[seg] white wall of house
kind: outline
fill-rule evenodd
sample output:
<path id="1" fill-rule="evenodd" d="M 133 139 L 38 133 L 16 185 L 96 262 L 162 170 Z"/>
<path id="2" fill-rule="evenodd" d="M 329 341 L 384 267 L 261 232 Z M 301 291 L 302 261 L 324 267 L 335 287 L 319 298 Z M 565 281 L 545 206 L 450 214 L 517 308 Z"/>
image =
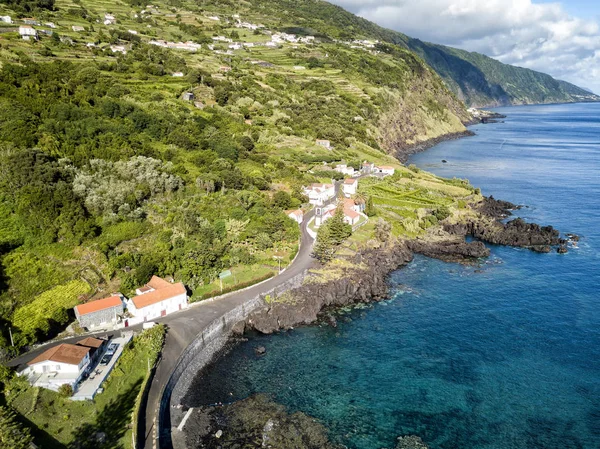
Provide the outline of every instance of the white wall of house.
<path id="1" fill-rule="evenodd" d="M 350 225 L 354 225 L 358 223 L 360 219 L 360 216 L 354 217 L 355 218 L 345 215 L 343 219 L 344 222 Z"/>
<path id="2" fill-rule="evenodd" d="M 135 306 L 132 300 L 128 300 L 127 309 L 135 318 L 128 320 L 128 325 L 131 325 L 161 317 L 182 309 L 187 308 L 187 297 L 186 293 L 182 293 L 182 294 L 169 298 L 157 303 L 148 305 L 148 306 L 138 309 Z"/>
<path id="3" fill-rule="evenodd" d="M 351 196 L 356 194 L 357 192 L 357 182 L 350 184 L 343 183 L 343 192 L 346 197 L 351 197 Z"/>
<path id="4" fill-rule="evenodd" d="M 315 205 L 319 206 L 324 204 L 328 200 L 335 196 L 335 188 L 332 184 L 330 188 L 324 189 L 318 189 L 309 188 L 305 189 L 305 193 L 309 198 L 309 203 Z"/>
<path id="5" fill-rule="evenodd" d="M 29 369 L 33 372 L 39 374 L 55 372 L 60 373 L 70 373 L 77 374 L 85 368 L 89 362 L 89 355 L 86 355 L 79 365 L 75 365 L 71 364 L 53 361 L 48 361 L 40 362 L 34 365 L 31 365 Z"/>
<path id="6" fill-rule="evenodd" d="M 291 213 L 289 213 L 288 216 L 299 224 L 301 224 L 303 221 L 303 214 L 297 214 L 293 212 Z"/>

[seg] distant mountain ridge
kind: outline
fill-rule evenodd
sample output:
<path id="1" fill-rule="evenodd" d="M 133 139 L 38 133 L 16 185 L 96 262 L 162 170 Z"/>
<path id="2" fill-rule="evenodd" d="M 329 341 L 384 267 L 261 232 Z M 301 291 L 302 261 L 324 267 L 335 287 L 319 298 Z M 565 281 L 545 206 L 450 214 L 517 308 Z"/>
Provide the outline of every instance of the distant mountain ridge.
<path id="1" fill-rule="evenodd" d="M 529 69 L 506 64 L 482 54 L 429 43 L 407 37 L 403 43 L 420 56 L 441 76 L 451 89 L 466 103 L 475 107 L 540 103 L 552 103 L 586 101 L 599 101 L 600 97 L 566 81 L 558 80 L 547 74 Z"/>
<path id="2" fill-rule="evenodd" d="M 365 38 L 376 39 L 384 42 L 396 44 L 413 51 L 423 59 L 440 75 L 451 90 L 469 106 L 484 107 L 507 105 L 593 101 L 600 101 L 600 96 L 567 82 L 555 79 L 547 74 L 506 64 L 484 55 L 436 44 L 428 43 L 379 26 L 363 18 L 356 16 L 340 7 L 321 0 L 278 0 L 279 14 L 286 16 L 291 23 L 297 23 L 300 18 L 306 27 L 336 39 L 349 40 Z M 262 0 L 264 4 L 274 0 Z"/>

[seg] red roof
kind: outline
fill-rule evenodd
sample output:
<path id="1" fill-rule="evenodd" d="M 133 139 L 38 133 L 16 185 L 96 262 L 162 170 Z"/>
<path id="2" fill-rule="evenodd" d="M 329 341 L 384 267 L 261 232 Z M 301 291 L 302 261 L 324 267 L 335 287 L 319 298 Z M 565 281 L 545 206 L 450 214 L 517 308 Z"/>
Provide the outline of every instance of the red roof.
<path id="1" fill-rule="evenodd" d="M 161 288 L 170 287 L 168 286 L 174 285 L 173 284 L 157 276 L 153 275 L 151 279 L 146 285 L 147 286 L 155 290 L 157 290 Z"/>
<path id="2" fill-rule="evenodd" d="M 91 348 L 95 348 L 95 349 L 99 348 L 104 344 L 105 340 L 95 338 L 91 337 L 88 337 L 84 339 L 77 342 L 76 344 L 80 346 Z"/>
<path id="3" fill-rule="evenodd" d="M 181 283 L 177 283 L 173 284 L 154 275 L 147 285 L 155 290 L 154 291 L 133 297 L 132 301 L 136 308 L 139 309 L 171 298 L 187 292 L 184 285 Z"/>
<path id="4" fill-rule="evenodd" d="M 285 211 L 286 215 L 292 215 L 292 214 L 298 217 L 303 216 L 303 214 L 302 210 L 298 209 L 296 210 L 287 210 Z"/>
<path id="5" fill-rule="evenodd" d="M 352 219 L 356 218 L 360 216 L 360 214 L 353 210 L 349 209 L 345 209 L 344 211 L 344 215 Z"/>
<path id="6" fill-rule="evenodd" d="M 89 347 L 80 346 L 71 344 L 61 344 L 47 350 L 32 360 L 28 362 L 28 365 L 32 365 L 46 361 L 52 361 L 74 365 L 78 365 L 90 351 Z"/>
<path id="7" fill-rule="evenodd" d="M 353 184 L 359 182 L 355 179 L 353 179 L 349 178 L 344 180 L 344 184 Z"/>
<path id="8" fill-rule="evenodd" d="M 123 304 L 119 295 L 113 295 L 113 296 L 106 298 L 89 302 L 84 304 L 79 305 L 75 307 L 80 316 L 96 312 L 118 306 Z"/>
<path id="9" fill-rule="evenodd" d="M 380 166 L 377 168 L 381 169 L 390 170 L 395 170 L 395 168 L 391 166 Z"/>

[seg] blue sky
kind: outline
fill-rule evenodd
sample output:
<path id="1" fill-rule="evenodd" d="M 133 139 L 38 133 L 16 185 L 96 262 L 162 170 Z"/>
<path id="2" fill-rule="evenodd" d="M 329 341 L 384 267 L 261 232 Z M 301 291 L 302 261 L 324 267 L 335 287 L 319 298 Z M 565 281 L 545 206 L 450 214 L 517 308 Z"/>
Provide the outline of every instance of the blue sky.
<path id="1" fill-rule="evenodd" d="M 472 51 L 477 51 L 508 63 L 548 73 L 557 78 L 565 80 L 600 93 L 600 0 L 545 1 L 541 0 L 328 0 L 361 16 L 388 28 L 394 29 L 423 40 L 452 46 Z"/>
<path id="2" fill-rule="evenodd" d="M 571 0 L 567 1 L 557 2 L 561 3 L 566 12 L 575 16 L 584 17 L 595 17 L 596 19 L 600 18 L 600 2 L 597 0 L 594 1 L 590 0 Z M 554 1 L 534 1 L 534 3 L 557 3 Z"/>

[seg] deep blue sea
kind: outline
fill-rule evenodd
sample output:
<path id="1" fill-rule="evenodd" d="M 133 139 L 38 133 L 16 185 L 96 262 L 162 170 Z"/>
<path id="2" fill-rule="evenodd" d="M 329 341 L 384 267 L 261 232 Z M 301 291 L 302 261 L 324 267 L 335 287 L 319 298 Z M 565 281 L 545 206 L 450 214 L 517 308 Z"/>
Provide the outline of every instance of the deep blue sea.
<path id="1" fill-rule="evenodd" d="M 508 115 L 504 123 L 474 126 L 475 137 L 443 143 L 412 158 L 411 163 L 442 176 L 467 178 L 485 194 L 528 206 L 517 213 L 524 218 L 583 236 L 581 242 L 566 255 L 533 253 L 526 250 L 491 246 L 492 256 L 479 267 L 468 267 L 417 257 L 411 265 L 390 275 L 393 299 L 343 314 L 337 328 L 312 326 L 270 336 L 256 336 L 236 347 L 195 384 L 189 404 L 236 400 L 257 392 L 268 392 L 279 402 L 318 418 L 330 429 L 333 440 L 356 449 L 392 448 L 397 435 L 417 434 L 433 449 L 543 449 L 600 448 L 600 104 L 578 104 L 505 108 L 497 110 Z M 260 358 L 252 350 L 262 344 L 268 352 Z"/>

